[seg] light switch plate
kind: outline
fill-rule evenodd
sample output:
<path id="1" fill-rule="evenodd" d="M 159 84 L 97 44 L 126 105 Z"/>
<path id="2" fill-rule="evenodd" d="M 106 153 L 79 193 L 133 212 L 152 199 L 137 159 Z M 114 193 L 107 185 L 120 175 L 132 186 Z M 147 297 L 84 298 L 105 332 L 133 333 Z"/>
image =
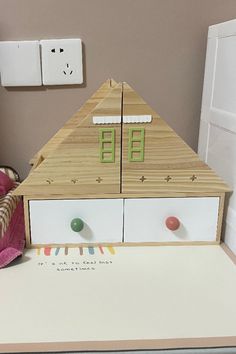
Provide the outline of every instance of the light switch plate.
<path id="1" fill-rule="evenodd" d="M 82 52 L 82 44 L 80 39 L 53 39 L 49 40 L 40 40 L 41 47 L 42 65 L 43 85 L 54 85 L 77 84 L 82 84 L 83 82 Z"/>
<path id="2" fill-rule="evenodd" d="M 42 85 L 41 74 L 40 56 L 39 41 L 5 41 L 0 43 L 0 61 L 1 83 L 2 86 L 38 86 Z"/>

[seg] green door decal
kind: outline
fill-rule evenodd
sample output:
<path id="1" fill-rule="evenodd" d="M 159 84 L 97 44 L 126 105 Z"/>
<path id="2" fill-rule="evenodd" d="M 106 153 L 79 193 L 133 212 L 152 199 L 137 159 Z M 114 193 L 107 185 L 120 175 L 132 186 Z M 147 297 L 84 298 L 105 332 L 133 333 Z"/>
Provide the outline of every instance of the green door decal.
<path id="1" fill-rule="evenodd" d="M 129 128 L 128 135 L 128 160 L 131 162 L 143 162 L 144 160 L 144 135 L 145 131 L 144 128 Z"/>
<path id="2" fill-rule="evenodd" d="M 113 163 L 115 160 L 115 129 L 113 128 L 100 128 L 99 131 L 99 148 L 100 162 L 105 163 Z"/>

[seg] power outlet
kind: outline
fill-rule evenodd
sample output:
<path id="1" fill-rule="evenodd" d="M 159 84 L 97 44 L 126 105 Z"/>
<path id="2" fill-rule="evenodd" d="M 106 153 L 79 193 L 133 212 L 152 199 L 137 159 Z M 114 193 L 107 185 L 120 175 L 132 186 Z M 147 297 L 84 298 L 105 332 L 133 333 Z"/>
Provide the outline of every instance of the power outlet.
<path id="1" fill-rule="evenodd" d="M 42 67 L 43 85 L 49 85 L 82 84 L 83 82 L 82 52 L 82 44 L 80 39 L 53 39 L 49 40 L 40 40 L 41 47 L 42 63 Z"/>

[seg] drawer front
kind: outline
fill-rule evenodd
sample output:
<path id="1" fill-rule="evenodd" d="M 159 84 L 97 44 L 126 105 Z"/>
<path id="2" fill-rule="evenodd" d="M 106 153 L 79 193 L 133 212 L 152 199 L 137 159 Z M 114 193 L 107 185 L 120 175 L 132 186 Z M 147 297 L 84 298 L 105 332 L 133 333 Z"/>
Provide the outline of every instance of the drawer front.
<path id="1" fill-rule="evenodd" d="M 31 240 L 31 244 L 50 244 L 56 243 L 60 244 L 71 243 L 86 243 L 109 242 L 122 242 L 123 222 L 123 199 L 101 199 L 86 200 L 35 200 L 29 201 Z M 74 232 L 71 228 L 71 220 L 79 218 L 83 223 L 83 230 Z"/>
<path id="2" fill-rule="evenodd" d="M 203 241 L 216 241 L 219 201 L 219 197 L 198 197 L 196 198 L 154 198 L 132 199 L 126 199 L 124 206 L 124 242 L 174 242 Z"/>

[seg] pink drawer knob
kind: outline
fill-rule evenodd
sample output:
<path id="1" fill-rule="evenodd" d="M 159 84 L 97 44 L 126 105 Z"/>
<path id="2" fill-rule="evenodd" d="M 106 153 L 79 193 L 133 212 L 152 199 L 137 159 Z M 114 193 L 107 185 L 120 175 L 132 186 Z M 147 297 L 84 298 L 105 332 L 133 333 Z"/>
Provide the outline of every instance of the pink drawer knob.
<path id="1" fill-rule="evenodd" d="M 171 216 L 167 218 L 165 222 L 167 228 L 172 231 L 176 231 L 180 226 L 180 222 L 178 218 L 173 216 Z"/>

